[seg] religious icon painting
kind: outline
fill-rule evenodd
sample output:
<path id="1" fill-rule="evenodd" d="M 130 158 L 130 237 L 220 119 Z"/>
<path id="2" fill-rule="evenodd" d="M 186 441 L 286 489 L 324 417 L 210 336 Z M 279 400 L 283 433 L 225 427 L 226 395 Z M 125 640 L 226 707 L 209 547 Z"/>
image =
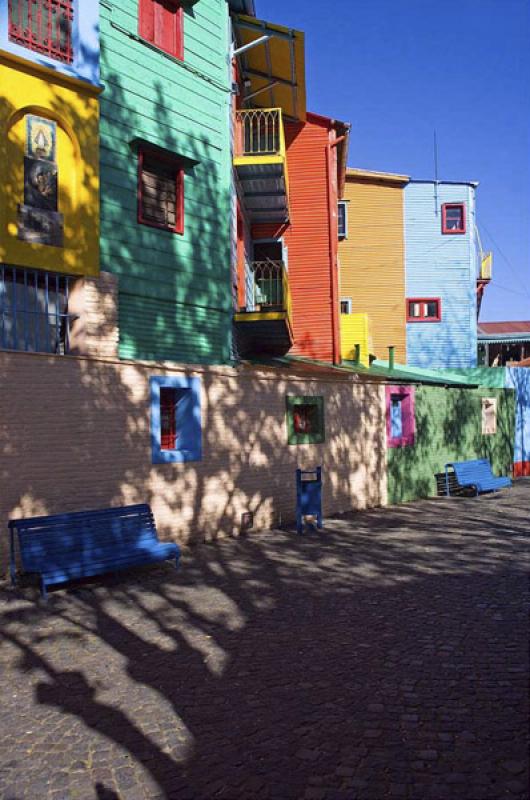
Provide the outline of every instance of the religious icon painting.
<path id="1" fill-rule="evenodd" d="M 33 115 L 26 115 L 26 154 L 30 157 L 55 162 L 56 158 L 56 122 Z"/>
<path id="2" fill-rule="evenodd" d="M 54 211 L 58 211 L 57 166 L 53 163 L 25 156 L 24 161 L 24 204 L 31 207 L 45 210 Z"/>

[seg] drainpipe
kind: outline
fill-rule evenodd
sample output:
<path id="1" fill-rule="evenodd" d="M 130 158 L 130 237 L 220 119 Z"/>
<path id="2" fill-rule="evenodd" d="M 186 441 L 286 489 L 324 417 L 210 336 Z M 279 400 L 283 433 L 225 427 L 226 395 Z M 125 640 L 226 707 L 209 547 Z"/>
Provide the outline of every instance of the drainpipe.
<path id="1" fill-rule="evenodd" d="M 332 149 L 347 137 L 342 136 L 332 142 L 328 142 L 326 147 L 327 175 L 328 208 L 329 220 L 329 246 L 330 268 L 331 297 L 332 313 L 332 341 L 333 363 L 340 364 L 341 360 L 340 346 L 339 307 L 338 268 L 338 234 L 336 221 L 337 209 L 333 202 L 331 187 L 332 175 Z"/>
<path id="2" fill-rule="evenodd" d="M 389 370 L 394 370 L 394 366 L 395 346 L 390 346 L 388 347 L 389 355 Z"/>

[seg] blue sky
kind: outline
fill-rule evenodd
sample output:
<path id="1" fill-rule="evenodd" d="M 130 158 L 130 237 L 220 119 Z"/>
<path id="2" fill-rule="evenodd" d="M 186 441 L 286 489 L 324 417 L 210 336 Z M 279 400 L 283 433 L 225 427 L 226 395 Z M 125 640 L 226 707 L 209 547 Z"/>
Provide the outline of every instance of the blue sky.
<path id="1" fill-rule="evenodd" d="M 385 0 L 256 0 L 258 17 L 303 30 L 306 34 L 308 109 L 352 123 L 349 165 L 369 169 L 404 173 L 418 179 L 433 179 L 433 129 L 437 131 L 440 180 L 477 180 L 477 220 L 484 248 L 494 251 L 494 279 L 485 292 L 481 320 L 530 319 L 530 0 Z"/>

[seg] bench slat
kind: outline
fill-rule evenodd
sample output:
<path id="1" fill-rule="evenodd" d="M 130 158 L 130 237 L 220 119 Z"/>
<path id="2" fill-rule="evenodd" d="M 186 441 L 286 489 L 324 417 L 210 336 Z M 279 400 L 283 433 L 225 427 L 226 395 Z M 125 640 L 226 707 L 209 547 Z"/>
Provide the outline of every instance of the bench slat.
<path id="1" fill-rule="evenodd" d="M 146 503 L 129 506 L 14 520 L 8 522 L 11 533 L 11 571 L 13 582 L 16 578 L 13 535 L 17 534 L 22 565 L 25 570 L 39 574 L 44 595 L 46 585 L 79 577 L 90 576 L 135 565 L 175 558 L 178 564 L 180 549 L 175 543 L 159 542 L 152 510 Z"/>
<path id="2" fill-rule="evenodd" d="M 495 476 L 492 470 L 491 465 L 488 459 L 478 459 L 462 462 L 454 462 L 446 464 L 446 475 L 448 475 L 448 469 L 452 468 L 460 487 L 475 486 L 477 493 L 496 490 L 512 485 L 511 478 Z"/>

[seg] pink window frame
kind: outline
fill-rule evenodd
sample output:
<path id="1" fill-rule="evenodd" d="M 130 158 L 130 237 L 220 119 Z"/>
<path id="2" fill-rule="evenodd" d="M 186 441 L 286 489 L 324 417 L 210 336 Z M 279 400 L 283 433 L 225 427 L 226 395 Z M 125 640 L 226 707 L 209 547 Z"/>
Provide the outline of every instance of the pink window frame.
<path id="1" fill-rule="evenodd" d="M 171 156 L 171 154 L 162 154 L 156 150 L 145 146 L 138 149 L 137 199 L 137 219 L 138 223 L 174 233 L 180 235 L 184 235 L 184 170 L 182 164 L 177 156 Z M 144 218 L 142 214 L 143 189 L 142 182 L 142 177 L 144 158 L 146 154 L 151 158 L 174 167 L 175 173 L 176 222 L 174 226 L 160 224 Z"/>
<path id="2" fill-rule="evenodd" d="M 448 203 L 442 204 L 442 233 L 450 235 L 461 235 L 466 233 L 466 207 L 464 202 L 456 202 L 454 203 Z M 462 209 L 462 220 L 463 228 L 456 230 L 447 228 L 447 208 L 456 208 L 457 207 Z"/>
<path id="3" fill-rule="evenodd" d="M 386 385 L 386 413 L 387 447 L 394 448 L 408 446 L 413 446 L 415 442 L 415 386 L 391 385 Z M 391 405 L 392 398 L 396 396 L 400 397 L 402 404 L 402 435 L 399 437 L 392 436 Z"/>
<path id="4" fill-rule="evenodd" d="M 437 297 L 422 297 L 418 298 L 414 297 L 406 298 L 406 316 L 407 322 L 418 323 L 441 322 L 442 318 L 442 307 L 441 298 Z M 409 303 L 422 303 L 422 316 L 418 317 L 411 316 L 409 313 Z M 430 317 L 425 316 L 425 305 L 430 302 L 436 302 L 438 311 L 436 316 Z"/>

